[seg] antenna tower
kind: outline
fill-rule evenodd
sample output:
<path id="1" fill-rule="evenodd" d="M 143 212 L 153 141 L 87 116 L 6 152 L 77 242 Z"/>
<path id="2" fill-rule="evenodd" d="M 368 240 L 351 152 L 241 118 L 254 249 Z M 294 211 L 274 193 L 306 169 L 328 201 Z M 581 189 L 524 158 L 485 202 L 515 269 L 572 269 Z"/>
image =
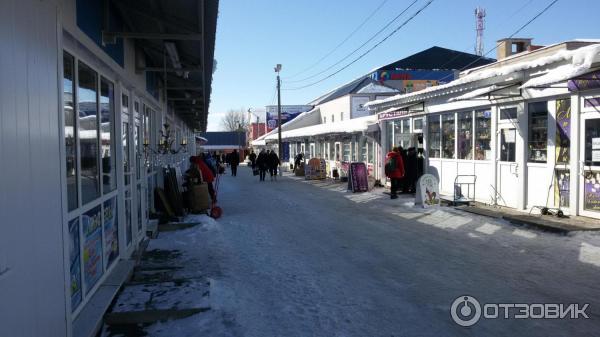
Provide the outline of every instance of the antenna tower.
<path id="1" fill-rule="evenodd" d="M 476 22 L 476 39 L 475 54 L 479 56 L 483 56 L 484 50 L 483 40 L 484 24 L 484 19 L 486 15 L 485 9 L 481 7 L 477 7 L 475 10 Z"/>

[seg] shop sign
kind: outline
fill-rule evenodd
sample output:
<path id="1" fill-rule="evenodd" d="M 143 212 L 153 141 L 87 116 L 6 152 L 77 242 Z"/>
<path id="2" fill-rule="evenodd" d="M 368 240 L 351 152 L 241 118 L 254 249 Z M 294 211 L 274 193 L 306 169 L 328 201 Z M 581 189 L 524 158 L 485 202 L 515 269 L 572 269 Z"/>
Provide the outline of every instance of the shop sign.
<path id="1" fill-rule="evenodd" d="M 80 237 L 79 228 L 80 230 L 79 218 L 75 218 L 69 222 L 68 226 L 69 230 L 69 245 L 70 267 L 70 283 L 71 305 L 72 312 L 74 311 L 82 301 L 81 275 L 80 254 Z"/>
<path id="2" fill-rule="evenodd" d="M 416 196 L 415 205 L 421 205 L 425 208 L 436 206 L 440 206 L 439 183 L 438 179 L 434 175 L 430 174 L 424 174 L 419 178 L 418 183 L 419 188 L 417 190 Z"/>
<path id="3" fill-rule="evenodd" d="M 101 207 L 97 206 L 89 211 L 82 215 L 82 228 L 84 236 L 83 252 L 84 272 L 84 280 L 87 291 L 89 291 L 97 282 L 101 277 L 103 273 L 103 252 L 102 237 L 101 214 Z"/>
<path id="4" fill-rule="evenodd" d="M 117 203 L 117 198 L 115 197 L 104 202 L 103 218 L 104 222 L 104 248 L 106 265 L 106 269 L 115 261 L 119 254 L 118 232 Z"/>
<path id="5" fill-rule="evenodd" d="M 408 108 L 402 108 L 404 109 L 400 109 L 389 112 L 383 112 L 378 114 L 378 119 L 381 120 L 386 120 L 395 119 L 409 114 L 409 112 Z"/>
<path id="6" fill-rule="evenodd" d="M 369 97 L 367 96 L 353 96 L 351 100 L 351 118 L 355 118 L 367 116 L 369 115 L 369 112 L 365 104 L 369 102 Z"/>
<path id="7" fill-rule="evenodd" d="M 600 212 L 600 171 L 589 171 L 585 173 L 584 182 L 584 209 L 586 210 Z"/>
<path id="8" fill-rule="evenodd" d="M 309 160 L 307 165 L 305 165 L 305 180 L 321 180 L 326 178 L 326 173 L 327 167 L 324 159 L 313 158 Z"/>
<path id="9" fill-rule="evenodd" d="M 572 79 L 568 81 L 568 87 L 569 91 L 580 91 L 593 89 L 600 88 L 600 71 L 596 71 L 580 76 L 578 78 Z"/>
<path id="10" fill-rule="evenodd" d="M 354 192 L 364 192 L 368 191 L 368 181 L 367 174 L 368 176 L 366 165 L 362 162 L 355 162 L 350 164 L 350 171 L 348 175 L 349 178 L 348 183 L 348 189 Z"/>

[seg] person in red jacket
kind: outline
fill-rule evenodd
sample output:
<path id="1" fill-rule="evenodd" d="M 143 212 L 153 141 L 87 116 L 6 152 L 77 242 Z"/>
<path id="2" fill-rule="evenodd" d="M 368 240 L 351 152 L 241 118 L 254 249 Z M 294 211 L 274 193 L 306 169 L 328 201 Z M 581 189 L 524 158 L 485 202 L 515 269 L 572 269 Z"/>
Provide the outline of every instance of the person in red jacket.
<path id="1" fill-rule="evenodd" d="M 391 152 L 388 153 L 386 157 L 385 172 L 386 176 L 391 179 L 391 199 L 398 199 L 397 192 L 400 186 L 401 179 L 404 177 L 405 173 L 403 160 L 401 154 L 401 149 L 398 147 L 394 147 Z"/>
<path id="2" fill-rule="evenodd" d="M 214 175 L 210 168 L 205 163 L 203 158 L 204 154 L 200 154 L 202 155 L 194 157 L 195 162 L 202 175 L 203 180 L 207 183 L 208 190 L 211 198 L 214 203 L 216 200 L 216 196 L 213 185 L 214 177 Z"/>

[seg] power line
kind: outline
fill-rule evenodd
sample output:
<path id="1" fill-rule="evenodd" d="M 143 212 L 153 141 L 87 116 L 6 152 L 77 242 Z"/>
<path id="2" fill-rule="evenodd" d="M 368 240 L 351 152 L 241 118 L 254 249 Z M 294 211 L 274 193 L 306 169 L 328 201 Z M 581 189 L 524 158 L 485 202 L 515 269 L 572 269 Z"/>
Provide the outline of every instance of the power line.
<path id="1" fill-rule="evenodd" d="M 539 12 L 532 18 L 514 32 L 506 39 L 509 39 L 513 37 L 520 32 L 530 24 L 542 15 L 560 0 L 553 0 L 550 4 L 546 6 L 543 10 Z M 499 45 L 497 43 L 494 48 L 491 49 L 483 55 L 468 64 L 459 70 L 459 72 L 464 70 L 488 55 L 488 54 L 497 49 Z M 441 79 L 439 80 L 442 80 L 448 77 L 449 75 Z"/>
<path id="2" fill-rule="evenodd" d="M 347 68 L 356 62 L 361 59 L 372 51 L 405 26 L 405 25 L 411 21 L 430 5 L 434 0 L 430 0 L 410 17 L 406 20 L 400 25 L 386 36 L 380 41 L 346 65 L 334 72 L 319 80 L 309 84 L 303 86 L 292 88 L 287 88 L 283 90 L 298 90 L 313 86 L 317 84 L 334 76 Z"/>
<path id="3" fill-rule="evenodd" d="M 281 79 L 290 79 L 298 76 L 313 68 L 325 59 L 331 55 L 340 47 L 346 42 L 366 24 L 383 6 L 389 0 L 383 0 L 377 7 L 374 11 L 373 10 L 364 21 L 342 41 L 329 52 L 314 63 L 308 67 L 301 71 L 293 75 L 286 78 Z"/>
<path id="4" fill-rule="evenodd" d="M 373 40 L 382 32 L 386 29 L 392 24 L 401 16 L 410 9 L 413 5 L 420 0 L 414 0 L 413 2 L 390 21 L 386 25 L 373 35 L 366 41 L 343 58 L 325 69 L 313 75 L 299 80 L 289 81 L 289 83 L 294 83 L 303 82 L 314 78 L 324 73 L 338 65 L 346 60 L 351 56 L 361 49 L 366 45 Z"/>

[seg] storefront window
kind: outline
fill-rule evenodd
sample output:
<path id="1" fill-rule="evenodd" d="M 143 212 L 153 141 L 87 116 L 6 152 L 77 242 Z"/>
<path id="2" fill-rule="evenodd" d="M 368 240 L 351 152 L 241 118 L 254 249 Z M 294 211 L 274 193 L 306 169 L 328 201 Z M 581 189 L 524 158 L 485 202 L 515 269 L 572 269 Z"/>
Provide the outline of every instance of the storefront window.
<path id="1" fill-rule="evenodd" d="M 352 161 L 351 160 L 351 143 L 349 142 L 345 142 L 343 145 L 343 161 L 348 162 Z"/>
<path id="2" fill-rule="evenodd" d="M 367 141 L 368 147 L 368 158 L 367 162 L 370 163 L 374 163 L 374 142 L 372 141 Z"/>
<path id="3" fill-rule="evenodd" d="M 429 158 L 440 158 L 441 156 L 440 150 L 441 144 L 440 119 L 440 115 L 436 116 L 432 116 L 428 117 L 428 138 Z"/>
<path id="4" fill-rule="evenodd" d="M 548 119 L 547 102 L 537 102 L 528 104 L 529 116 L 529 154 L 528 156 L 529 162 L 545 163 L 547 159 L 547 123 Z"/>
<path id="5" fill-rule="evenodd" d="M 63 84 L 64 117 L 65 129 L 64 128 L 65 144 L 66 178 L 67 188 L 68 210 L 70 211 L 77 208 L 78 204 L 77 159 L 76 126 L 76 122 L 74 102 L 74 90 L 73 86 L 74 76 L 74 57 L 64 52 L 63 57 L 63 65 L 64 69 Z"/>
<path id="6" fill-rule="evenodd" d="M 555 147 L 556 163 L 567 164 L 570 162 L 570 132 L 571 110 L 571 99 L 560 99 L 556 101 L 556 134 Z"/>
<path id="7" fill-rule="evenodd" d="M 491 111 L 487 110 L 481 111 L 475 111 L 475 160 L 492 160 L 491 139 Z"/>
<path id="8" fill-rule="evenodd" d="M 335 145 L 331 143 L 329 143 L 329 160 L 335 160 Z"/>
<path id="9" fill-rule="evenodd" d="M 413 129 L 412 131 L 413 133 L 422 132 L 423 126 L 423 118 L 414 118 L 413 121 Z"/>
<path id="10" fill-rule="evenodd" d="M 367 160 L 367 156 L 368 150 L 367 142 L 368 144 L 367 138 L 363 136 L 364 137 L 360 137 L 359 145 L 360 155 L 359 161 L 365 162 L 366 164 Z"/>
<path id="11" fill-rule="evenodd" d="M 502 129 L 501 132 L 500 160 L 506 162 L 515 162 L 516 129 L 512 128 L 510 129 Z"/>
<path id="12" fill-rule="evenodd" d="M 143 141 L 145 142 L 152 143 L 152 141 L 150 138 L 151 122 L 151 118 L 152 110 L 148 107 L 146 107 L 144 111 L 144 137 Z M 150 173 L 153 169 L 150 159 L 150 154 L 148 154 L 145 160 L 145 165 L 147 169 L 147 173 Z"/>
<path id="13" fill-rule="evenodd" d="M 454 113 L 442 115 L 442 148 L 443 158 L 451 159 L 455 158 L 455 130 Z"/>
<path id="14" fill-rule="evenodd" d="M 458 159 L 464 159 L 469 160 L 473 159 L 472 152 L 472 147 L 473 137 L 472 112 L 462 112 L 458 114 Z"/>
<path id="15" fill-rule="evenodd" d="M 116 158 L 114 154 L 115 145 L 114 128 L 114 121 L 115 117 L 114 106 L 114 88 L 113 84 L 104 78 L 101 78 L 100 91 L 101 131 L 102 174 L 103 188 L 103 193 L 107 193 L 116 189 L 116 174 L 115 170 L 116 166 Z"/>
<path id="16" fill-rule="evenodd" d="M 97 105 L 98 77 L 97 73 L 82 62 L 78 62 L 78 105 L 79 127 L 78 133 L 79 137 L 81 159 L 80 157 L 82 203 L 85 204 L 100 197 L 100 171 L 98 167 L 99 156 L 98 141 L 98 109 Z"/>
<path id="17" fill-rule="evenodd" d="M 121 137 L 123 154 L 123 161 L 124 179 L 125 185 L 130 185 L 130 175 L 131 171 L 130 162 L 129 141 L 128 137 L 129 125 L 129 107 L 128 96 L 123 94 L 122 97 L 122 133 Z"/>
<path id="18" fill-rule="evenodd" d="M 340 161 L 341 155 L 341 145 L 338 141 L 336 144 L 335 142 L 335 159 L 336 161 Z"/>
<path id="19" fill-rule="evenodd" d="M 397 121 L 394 121 L 394 135 L 393 146 L 401 146 L 402 140 L 402 126 L 400 121 L 399 120 L 395 120 Z"/>
<path id="20" fill-rule="evenodd" d="M 506 108 L 500 109 L 500 115 L 499 113 L 500 119 L 501 120 L 516 120 L 517 118 L 517 109 L 516 107 L 512 107 L 510 108 Z"/>

